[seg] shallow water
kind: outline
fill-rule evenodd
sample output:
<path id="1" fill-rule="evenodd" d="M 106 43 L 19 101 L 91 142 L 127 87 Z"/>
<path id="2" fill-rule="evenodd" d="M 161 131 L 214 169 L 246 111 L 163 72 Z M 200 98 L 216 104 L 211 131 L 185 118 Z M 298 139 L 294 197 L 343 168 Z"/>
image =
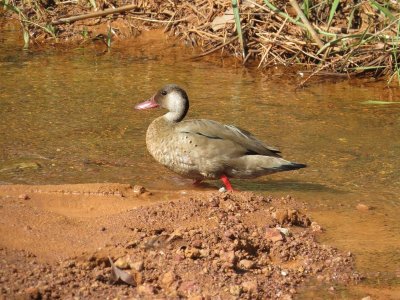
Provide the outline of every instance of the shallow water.
<path id="1" fill-rule="evenodd" d="M 50 184 L 61 183 L 103 182 L 140 183 L 151 188 L 167 188 L 171 189 L 192 188 L 189 182 L 181 179 L 153 161 L 145 147 L 145 131 L 152 119 L 163 113 L 159 110 L 139 112 L 133 110 L 134 104 L 151 96 L 158 88 L 167 83 L 176 82 L 187 90 L 191 101 L 190 118 L 208 118 L 245 128 L 270 144 L 280 148 L 285 158 L 308 165 L 308 169 L 278 174 L 249 181 L 233 180 L 237 189 L 258 191 L 279 196 L 289 194 L 306 203 L 313 218 L 327 230 L 320 240 L 356 255 L 358 269 L 369 277 L 363 293 L 357 287 L 340 293 L 341 297 L 357 297 L 371 294 L 378 297 L 383 290 L 390 289 L 387 299 L 400 297 L 399 289 L 394 287 L 400 283 L 400 161 L 400 104 L 365 104 L 368 100 L 400 101 L 400 90 L 388 89 L 384 82 L 362 81 L 326 82 L 314 83 L 303 89 L 296 89 L 296 84 L 302 79 L 276 70 L 267 76 L 256 70 L 236 67 L 229 61 L 195 61 L 188 59 L 193 53 L 191 49 L 185 49 L 156 35 L 149 34 L 133 42 L 120 43 L 108 51 L 101 45 L 65 50 L 54 49 L 30 51 L 22 51 L 18 28 L 7 24 L 0 38 L 0 183 Z M 359 202 L 374 208 L 368 211 L 360 211 L 355 208 Z M 312 296 L 325 298 L 324 293 L 317 291 Z"/>

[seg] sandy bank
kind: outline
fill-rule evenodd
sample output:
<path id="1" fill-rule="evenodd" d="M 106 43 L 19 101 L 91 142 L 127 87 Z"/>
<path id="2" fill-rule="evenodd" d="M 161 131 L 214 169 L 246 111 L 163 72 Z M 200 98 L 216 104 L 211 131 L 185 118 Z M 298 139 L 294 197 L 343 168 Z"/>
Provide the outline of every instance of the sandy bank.
<path id="1" fill-rule="evenodd" d="M 252 299 L 279 298 L 290 299 L 299 287 L 313 278 L 325 283 L 354 281 L 359 277 L 353 270 L 353 256 L 315 242 L 315 234 L 320 234 L 319 227 L 302 212 L 302 207 L 292 198 L 276 199 L 246 192 L 222 193 L 211 191 L 202 192 L 185 190 L 177 192 L 157 191 L 146 191 L 138 186 L 133 187 L 123 184 L 80 184 L 76 185 L 52 185 L 42 186 L 12 185 L 0 186 L 0 209 L 2 217 L 0 224 L 0 268 L 1 294 L 5 297 L 23 295 L 35 298 L 70 298 L 74 296 L 86 298 L 142 297 L 146 298 L 163 297 L 179 297 L 195 299 L 210 299 L 214 297 Z M 130 276 L 132 285 L 112 282 L 109 257 Z"/>

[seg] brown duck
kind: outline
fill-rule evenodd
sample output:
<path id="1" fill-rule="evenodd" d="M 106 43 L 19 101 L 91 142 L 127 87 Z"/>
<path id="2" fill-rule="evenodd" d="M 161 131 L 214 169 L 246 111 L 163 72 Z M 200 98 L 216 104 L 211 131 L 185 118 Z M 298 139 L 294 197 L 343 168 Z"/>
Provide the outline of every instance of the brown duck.
<path id="1" fill-rule="evenodd" d="M 293 170 L 306 167 L 306 165 L 295 163 L 282 159 L 277 148 L 266 145 L 255 137 L 249 132 L 231 125 L 226 125 L 210 120 L 203 119 L 183 120 L 189 109 L 189 101 L 186 92 L 175 84 L 169 84 L 160 89 L 157 93 L 148 100 L 134 106 L 139 110 L 160 107 L 169 110 L 166 114 L 155 119 L 148 128 L 146 136 L 146 142 L 148 150 L 153 157 L 160 163 L 175 172 L 183 176 L 199 182 L 205 179 L 221 179 L 228 190 L 233 190 L 228 178 L 253 178 L 277 172 Z"/>

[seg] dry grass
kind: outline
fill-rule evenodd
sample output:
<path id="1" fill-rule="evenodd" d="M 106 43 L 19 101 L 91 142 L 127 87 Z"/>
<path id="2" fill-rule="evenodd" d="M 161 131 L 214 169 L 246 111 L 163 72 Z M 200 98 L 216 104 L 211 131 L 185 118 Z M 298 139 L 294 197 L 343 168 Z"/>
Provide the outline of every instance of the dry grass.
<path id="1" fill-rule="evenodd" d="M 241 1 L 239 7 L 241 28 L 245 50 L 245 58 L 237 33 L 232 7 L 232 2 L 228 0 L 194 0 L 190 1 L 174 0 L 133 0 L 128 3 L 124 1 L 93 0 L 83 1 L 67 0 L 63 1 L 45 0 L 0 0 L 9 9 L 18 15 L 25 33 L 25 38 L 31 42 L 37 39 L 57 39 L 62 40 L 77 34 L 85 38 L 91 37 L 90 24 L 101 22 L 109 22 L 111 30 L 113 20 L 121 18 L 128 23 L 133 32 L 144 27 L 164 27 L 166 31 L 201 49 L 206 54 L 219 51 L 232 54 L 245 61 L 257 61 L 260 67 L 299 64 L 311 70 L 311 76 L 320 72 L 344 73 L 350 75 L 365 75 L 377 77 L 385 76 L 391 82 L 395 77 L 400 78 L 398 63 L 400 59 L 398 50 L 400 25 L 400 5 L 398 1 L 368 0 L 306 0 L 302 2 L 278 0 L 249 0 Z M 51 25 L 62 17 L 77 15 L 105 9 L 120 7 L 128 4 L 134 4 L 135 8 L 125 12 L 79 21 L 81 25 L 86 24 L 88 29 L 83 33 L 81 27 L 77 33 L 73 24 Z M 300 18 L 295 4 L 299 5 L 304 16 Z"/>

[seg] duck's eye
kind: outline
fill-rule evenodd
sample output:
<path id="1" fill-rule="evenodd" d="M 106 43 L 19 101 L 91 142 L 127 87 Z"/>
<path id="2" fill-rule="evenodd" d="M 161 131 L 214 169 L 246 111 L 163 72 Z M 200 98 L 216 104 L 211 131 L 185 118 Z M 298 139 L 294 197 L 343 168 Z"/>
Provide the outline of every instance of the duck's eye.
<path id="1" fill-rule="evenodd" d="M 167 91 L 162 91 L 161 94 L 163 95 L 167 95 Z"/>

